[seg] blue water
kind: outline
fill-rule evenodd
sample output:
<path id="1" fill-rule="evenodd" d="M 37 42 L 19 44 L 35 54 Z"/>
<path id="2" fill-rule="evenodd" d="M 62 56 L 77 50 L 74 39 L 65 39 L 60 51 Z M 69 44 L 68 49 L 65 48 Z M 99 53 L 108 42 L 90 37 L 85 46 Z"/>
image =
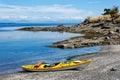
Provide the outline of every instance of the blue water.
<path id="1" fill-rule="evenodd" d="M 16 27 L 27 26 L 36 26 L 34 27 L 41 26 L 45 26 L 43 27 L 48 26 L 56 26 L 62 23 L 0 23 L 0 27 L 14 27 L 18 26 Z M 63 25 L 68 26 L 77 24 L 79 23 L 63 23 Z"/>
<path id="2" fill-rule="evenodd" d="M 16 26 L 22 27 L 24 26 L 19 26 L 19 24 L 17 24 L 13 27 L 8 24 L 9 25 L 5 24 L 8 26 L 3 27 L 5 26 L 0 27 L 0 74 L 3 74 L 10 73 L 18 71 L 22 71 L 21 66 L 21 65 L 30 64 L 34 64 L 40 61 L 48 62 L 50 63 L 62 61 L 65 61 L 68 56 L 72 56 L 74 55 L 90 53 L 95 52 L 99 52 L 101 47 L 97 46 L 85 48 L 73 49 L 66 49 L 52 48 L 46 47 L 46 46 L 58 41 L 64 40 L 74 36 L 82 36 L 82 34 L 65 33 L 53 32 L 42 32 L 44 31 L 38 32 L 20 31 L 13 30 L 19 28 Z M 49 25 L 45 24 L 48 26 L 52 26 L 53 25 Z M 32 26 L 31 24 L 30 26 Z"/>

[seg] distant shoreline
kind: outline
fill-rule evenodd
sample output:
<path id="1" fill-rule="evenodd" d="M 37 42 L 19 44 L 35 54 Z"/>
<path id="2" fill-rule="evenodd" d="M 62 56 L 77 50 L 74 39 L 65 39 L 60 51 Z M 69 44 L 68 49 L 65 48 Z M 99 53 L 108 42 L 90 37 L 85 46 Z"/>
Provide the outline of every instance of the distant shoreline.
<path id="1" fill-rule="evenodd" d="M 37 25 L 37 27 L 42 26 L 40 27 L 45 26 L 56 26 L 60 24 L 65 24 L 63 25 L 69 26 L 77 24 L 78 23 L 0 23 L 0 29 L 2 27 L 18 27 L 23 26 L 32 27 L 32 26 L 36 27 Z M 9 25 L 10 26 L 8 26 L 8 25 Z"/>

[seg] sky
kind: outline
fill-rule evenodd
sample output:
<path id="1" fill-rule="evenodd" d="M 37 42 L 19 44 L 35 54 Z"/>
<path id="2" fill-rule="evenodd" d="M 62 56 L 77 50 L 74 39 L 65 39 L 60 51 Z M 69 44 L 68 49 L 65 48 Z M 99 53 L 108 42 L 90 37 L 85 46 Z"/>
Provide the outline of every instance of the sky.
<path id="1" fill-rule="evenodd" d="M 116 6 L 120 7 L 120 0 L 0 0 L 0 22 L 18 22 L 22 23 L 22 22 L 39 23 L 57 22 L 78 22 L 82 21 L 86 18 L 88 17 L 97 16 L 101 15 L 104 11 L 102 11 L 106 8 L 113 8 L 111 7 Z"/>

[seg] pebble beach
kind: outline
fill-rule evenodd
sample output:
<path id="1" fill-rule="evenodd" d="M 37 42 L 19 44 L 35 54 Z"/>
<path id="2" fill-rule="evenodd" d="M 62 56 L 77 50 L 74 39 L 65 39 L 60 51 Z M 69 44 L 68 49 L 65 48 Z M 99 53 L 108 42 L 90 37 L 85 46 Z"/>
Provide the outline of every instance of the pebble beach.
<path id="1" fill-rule="evenodd" d="M 119 80 L 120 78 L 120 45 L 110 45 L 108 46 L 103 46 L 101 47 L 101 51 L 99 53 L 95 54 L 91 54 L 91 57 L 89 53 L 89 56 L 87 55 L 85 55 L 87 58 L 92 59 L 92 62 L 87 65 L 83 67 L 83 66 L 75 70 L 69 70 L 59 71 L 43 72 L 24 72 L 24 71 L 8 74 L 0 75 L 0 80 Z"/>

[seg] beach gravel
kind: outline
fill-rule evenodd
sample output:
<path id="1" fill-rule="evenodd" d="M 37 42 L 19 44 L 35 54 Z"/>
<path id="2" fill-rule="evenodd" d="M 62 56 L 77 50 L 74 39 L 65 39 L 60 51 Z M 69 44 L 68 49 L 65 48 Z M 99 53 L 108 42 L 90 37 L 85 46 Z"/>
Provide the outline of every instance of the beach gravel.
<path id="1" fill-rule="evenodd" d="M 120 80 L 120 45 L 111 45 L 107 46 L 103 46 L 101 47 L 101 51 L 93 56 L 88 58 L 92 59 L 92 62 L 88 65 L 81 68 L 79 68 L 75 70 L 67 70 L 61 71 L 45 72 L 23 72 L 25 71 L 16 73 L 1 75 L 0 76 L 0 80 Z"/>

